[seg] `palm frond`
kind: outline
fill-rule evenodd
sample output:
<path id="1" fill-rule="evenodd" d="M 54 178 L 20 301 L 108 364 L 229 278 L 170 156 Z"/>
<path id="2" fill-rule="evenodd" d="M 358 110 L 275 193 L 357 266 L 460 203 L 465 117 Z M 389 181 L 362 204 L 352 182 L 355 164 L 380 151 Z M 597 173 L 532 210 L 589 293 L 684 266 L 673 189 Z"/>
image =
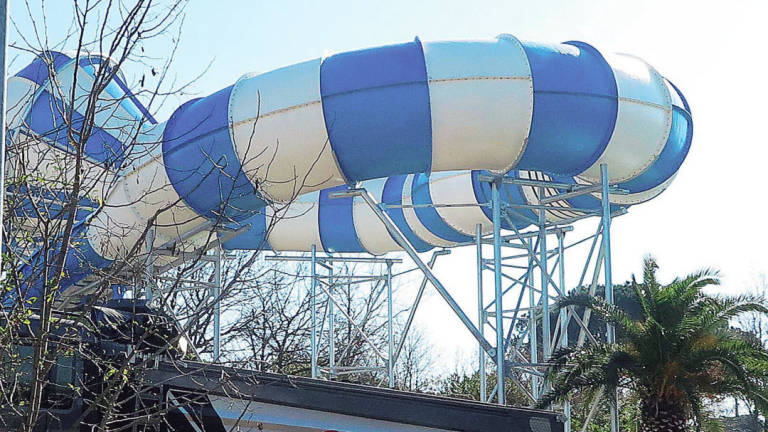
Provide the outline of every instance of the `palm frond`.
<path id="1" fill-rule="evenodd" d="M 727 327 L 730 321 L 734 318 L 745 313 L 751 313 L 768 314 L 768 300 L 754 295 L 743 295 L 739 296 L 727 298 L 716 296 L 707 297 L 698 302 L 688 315 L 681 320 L 680 327 L 681 332 L 685 337 L 692 338 L 698 333 L 709 332 L 719 328 Z"/>
<path id="2" fill-rule="evenodd" d="M 548 375 L 552 383 L 551 390 L 544 394 L 537 403 L 538 406 L 547 406 L 553 402 L 564 398 L 573 391 L 584 388 L 604 387 L 610 389 L 615 389 L 619 384 L 621 373 L 634 370 L 635 358 L 628 353 L 625 346 L 604 344 L 594 344 L 575 349 L 562 349 L 553 354 L 552 361 Z"/>
<path id="3" fill-rule="evenodd" d="M 638 337 L 646 331 L 642 322 L 634 320 L 624 310 L 613 304 L 608 303 L 604 299 L 589 295 L 585 293 L 571 292 L 560 300 L 556 308 L 558 310 L 572 306 L 578 306 L 588 308 L 598 317 L 607 323 L 613 324 L 625 332 L 633 337 Z"/>

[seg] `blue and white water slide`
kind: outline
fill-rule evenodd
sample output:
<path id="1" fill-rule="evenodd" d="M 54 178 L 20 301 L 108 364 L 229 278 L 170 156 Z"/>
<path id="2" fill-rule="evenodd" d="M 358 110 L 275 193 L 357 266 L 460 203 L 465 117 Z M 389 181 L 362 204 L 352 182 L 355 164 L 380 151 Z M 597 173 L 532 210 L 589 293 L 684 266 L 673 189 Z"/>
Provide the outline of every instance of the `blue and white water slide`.
<path id="1" fill-rule="evenodd" d="M 163 244 L 221 221 L 246 232 L 223 243 L 226 249 L 270 248 L 277 251 L 309 251 L 313 245 L 320 251 L 384 253 L 400 249 L 378 217 L 359 197 L 331 198 L 331 194 L 360 182 L 377 200 L 390 205 L 418 205 L 388 209 L 393 221 L 419 252 L 471 240 L 478 223 L 486 233 L 492 229 L 488 206 L 432 207 L 419 204 L 488 204 L 491 186 L 478 178 L 484 171 L 518 177 L 584 184 L 600 183 L 600 164 L 607 164 L 610 183 L 630 193 L 610 195 L 612 204 L 626 206 L 648 201 L 668 187 L 689 151 L 692 135 L 691 111 L 679 89 L 636 56 L 604 54 L 582 41 L 548 45 L 521 41 L 507 34 L 494 39 L 472 41 L 411 42 L 331 55 L 260 74 L 246 74 L 232 85 L 213 94 L 184 103 L 163 123 L 156 123 L 132 94 L 121 74 L 102 93 L 95 129 L 85 146 L 90 166 L 115 172 L 116 185 L 105 195 L 102 211 L 78 225 L 77 238 L 67 259 L 67 276 L 62 289 L 121 258 L 136 241 L 152 215 L 162 208 L 172 207 L 158 216 L 154 244 Z M 57 94 L 69 95 L 76 75 L 75 107 L 83 106 L 100 57 L 73 59 L 61 53 L 49 53 L 61 92 L 53 89 L 46 63 L 40 58 L 8 80 L 9 120 L 14 135 L 63 152 L 69 148 Z M 577 216 L 569 207 L 600 207 L 599 199 L 588 195 L 557 203 L 563 210 L 546 211 L 547 219 L 555 221 Z M 503 199 L 512 204 L 538 204 L 537 188 L 504 184 Z M 522 228 L 538 217 L 528 210 L 521 210 L 510 221 Z M 266 226 L 276 213 L 281 220 L 267 233 Z M 140 126 L 137 144 L 129 140 Z M 138 148 L 142 157 L 125 157 Z M 55 164 L 41 163 L 41 171 Z"/>

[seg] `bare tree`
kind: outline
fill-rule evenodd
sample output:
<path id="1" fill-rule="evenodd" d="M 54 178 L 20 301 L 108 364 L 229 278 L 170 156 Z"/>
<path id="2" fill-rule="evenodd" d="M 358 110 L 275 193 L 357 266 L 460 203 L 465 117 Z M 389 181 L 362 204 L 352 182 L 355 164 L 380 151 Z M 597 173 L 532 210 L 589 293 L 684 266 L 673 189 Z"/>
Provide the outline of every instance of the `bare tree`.
<path id="1" fill-rule="evenodd" d="M 72 22 L 68 32 L 55 41 L 50 40 L 45 4 L 24 3 L 32 31 L 16 26 L 18 37 L 11 48 L 37 65 L 40 85 L 19 96 L 9 110 L 8 193 L 5 209 L 3 304 L 0 320 L 0 427 L 32 431 L 63 424 L 88 430 L 148 429 L 166 421 L 179 402 L 157 402 L 162 395 L 157 384 L 142 382 L 140 377 L 161 360 L 189 374 L 189 360 L 214 360 L 252 369 L 300 375 L 310 374 L 308 282 L 303 265 L 264 263 L 259 254 L 262 244 L 226 257 L 221 290 L 195 289 L 190 281 L 210 287 L 215 281 L 208 254 L 222 246 L 219 235 L 261 210 L 236 218 L 230 216 L 237 190 L 220 190 L 222 206 L 208 220 L 181 210 L 185 195 L 167 202 L 157 199 L 167 187 L 148 167 L 161 171 L 162 131 L 153 116 L 176 96 L 189 93 L 195 82 L 175 83 L 171 73 L 174 55 L 180 42 L 185 2 L 142 0 L 72 0 Z M 355 268 L 344 268 L 330 293 L 338 310 L 335 324 L 336 366 L 365 366 L 369 370 L 342 377 L 347 380 L 379 385 L 384 379 L 382 353 L 387 343 L 386 296 L 382 281 L 361 285 L 346 284 Z M 266 235 L 281 219 L 296 216 L 288 210 L 294 198 L 308 189 L 322 187 L 322 179 L 309 179 L 313 164 L 294 169 L 293 178 L 273 180 L 268 174 L 280 142 L 262 148 L 252 142 L 255 151 L 246 153 L 253 168 L 247 174 L 259 195 L 280 187 L 287 199 L 269 204 Z M 427 381 L 431 357 L 417 335 L 407 339 L 396 374 L 399 387 L 420 392 Z M 223 309 L 222 356 L 213 359 L 212 312 L 217 307 Z M 221 169 L 221 161 L 212 160 L 210 173 L 197 173 L 200 183 Z M 157 38 L 165 42 L 164 52 L 150 52 L 144 47 Z M 132 294 L 128 301 L 104 304 L 116 292 Z M 205 393 L 184 396 L 188 404 L 203 402 Z M 131 181 L 140 185 L 134 194 L 120 195 Z M 328 348 L 320 350 L 321 365 L 328 367 Z M 325 317 L 331 302 L 326 295 L 319 312 Z M 33 101 L 37 107 L 34 117 L 26 110 Z M 227 377 L 222 374 L 220 385 L 226 389 Z M 192 350 L 184 352 L 184 343 L 191 342 Z M 330 338 L 327 324 L 322 337 Z M 97 261 L 107 254 L 115 259 Z M 252 128 L 258 128 L 258 112 Z M 85 245 L 94 249 L 89 257 Z M 139 215 L 121 219 L 121 214 Z"/>
<path id="2" fill-rule="evenodd" d="M 208 317 L 219 300 L 229 298 L 228 287 L 196 304 L 184 320 L 154 312 L 138 301 L 118 309 L 103 306 L 114 290 L 130 287 L 136 297 L 154 291 L 153 306 L 173 312 L 184 291 L 184 277 L 198 268 L 210 247 L 218 247 L 218 232 L 235 222 L 222 210 L 206 226 L 198 215 L 189 216 L 177 211 L 185 197 L 156 205 L 129 224 L 111 215 L 150 203 L 167 185 L 151 175 L 130 175 L 149 164 L 162 169 L 158 153 L 163 145 L 153 114 L 172 96 L 188 93 L 193 82 L 175 84 L 170 71 L 181 34 L 185 1 L 72 0 L 72 22 L 68 32 L 55 41 L 50 40 L 45 3 L 24 3 L 32 30 L 15 25 L 20 16 L 11 16 L 18 35 L 10 47 L 36 65 L 29 80 L 39 80 L 39 85 L 19 94 L 9 108 L 8 193 L 5 209 L 3 304 L 0 323 L 0 425 L 30 431 L 65 421 L 58 412 L 80 400 L 86 405 L 70 423 L 92 430 L 132 428 L 140 418 L 145 423 L 158 422 L 170 408 L 165 405 L 143 406 L 139 395 L 154 389 L 133 379 L 160 358 L 181 359 L 180 347 L 191 329 L 206 326 L 200 317 Z M 115 248 L 113 262 L 93 262 L 104 250 L 96 250 L 89 256 L 83 248 L 93 232 L 100 233 L 104 249 Z M 147 181 L 136 195 L 114 200 L 129 181 Z M 272 203 L 272 217 L 267 222 L 268 233 L 290 202 Z M 172 269 L 161 283 L 145 269 L 158 267 L 158 262 Z M 250 253 L 232 271 L 237 275 L 250 267 L 258 254 Z M 158 230 L 164 230 L 165 255 L 156 255 Z M 220 190 L 223 206 L 230 206 L 236 190 Z M 162 52 L 149 52 L 145 47 L 150 40 L 161 40 Z M 302 190 L 305 177 L 299 175 L 293 180 L 294 197 Z M 189 226 L 204 225 L 207 229 L 189 238 Z M 200 182 L 221 168 L 216 160 L 210 173 L 201 173 Z M 125 350 L 105 351 L 105 346 L 131 346 Z M 135 71 L 130 80 L 121 72 L 125 69 Z M 68 49 L 67 55 L 57 52 L 54 48 Z M 27 114 L 34 102 L 34 115 Z"/>
<path id="3" fill-rule="evenodd" d="M 9 253 L 3 263 L 7 275 L 3 314 L 2 346 L 11 348 L 1 357 L 25 361 L 26 376 L 16 375 L 3 383 L 19 391 L 3 392 L 3 405 L 19 419 L 23 430 L 33 430 L 41 419 L 41 412 L 52 390 L 51 373 L 63 374 L 60 358 L 72 358 L 75 351 L 82 355 L 92 354 L 80 349 L 79 334 L 95 326 L 92 312 L 97 299 L 102 298 L 120 272 L 119 265 L 102 273 L 103 279 L 91 300 L 76 315 L 60 304 L 62 282 L 77 276 L 66 271 L 72 259 L 77 260 L 78 243 L 82 242 L 86 220 L 99 214 L 101 208 L 97 203 L 105 198 L 117 181 L 119 170 L 133 164 L 146 154 L 146 146 L 135 145 L 151 116 L 124 118 L 124 107 L 142 105 L 137 98 L 142 98 L 148 108 L 163 94 L 162 79 L 169 62 L 154 67 L 150 58 L 138 53 L 144 42 L 168 32 L 177 22 L 184 5 L 180 3 L 157 9 L 150 1 L 122 3 L 74 2 L 72 28 L 59 44 L 73 49 L 69 56 L 54 52 L 48 39 L 46 18 L 35 16 L 32 5 L 26 4 L 30 20 L 35 24 L 33 34 L 20 33 L 12 48 L 34 57 L 38 76 L 43 82 L 41 93 L 33 89 L 16 100 L 9 123 L 12 138 L 8 151 L 10 196 L 7 201 L 5 249 Z M 155 85 L 135 93 L 114 91 L 115 83 L 126 83 L 120 68 L 131 62 L 142 63 L 162 71 Z M 111 147 L 98 134 L 104 129 L 122 145 Z M 72 59 L 68 73 L 58 70 L 62 58 Z M 27 116 L 23 107 L 33 101 L 40 106 L 31 108 L 36 116 Z M 32 352 L 26 357 L 17 351 L 21 346 L 30 346 Z"/>

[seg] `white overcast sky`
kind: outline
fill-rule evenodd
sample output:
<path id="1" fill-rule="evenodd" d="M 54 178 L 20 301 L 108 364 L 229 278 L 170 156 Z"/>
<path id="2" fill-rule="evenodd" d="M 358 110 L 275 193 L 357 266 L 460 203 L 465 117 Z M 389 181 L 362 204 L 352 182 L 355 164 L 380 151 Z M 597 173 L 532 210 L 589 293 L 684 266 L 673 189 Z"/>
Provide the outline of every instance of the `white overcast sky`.
<path id="1" fill-rule="evenodd" d="M 602 50 L 625 52 L 642 57 L 683 90 L 692 108 L 695 134 L 690 154 L 671 188 L 652 202 L 632 208 L 629 214 L 616 220 L 613 229 L 614 279 L 620 283 L 639 270 L 642 257 L 649 252 L 659 260 L 662 276 L 667 278 L 707 266 L 721 269 L 724 279 L 723 292 L 736 293 L 748 288 L 760 273 L 768 273 L 768 238 L 766 192 L 768 173 L 768 141 L 764 135 L 768 121 L 767 1 L 616 1 L 470 1 L 462 0 L 314 1 L 196 0 L 188 6 L 180 48 L 172 71 L 180 81 L 194 77 L 212 61 L 211 67 L 193 87 L 198 97 L 232 84 L 242 73 L 260 72 L 333 52 L 411 40 L 417 35 L 424 40 L 493 37 L 501 33 L 511 33 L 522 39 L 557 42 L 577 39 L 589 42 Z M 419 322 L 448 369 L 458 351 L 467 356 L 474 352 L 466 333 L 433 293 L 419 315 Z M 475 274 L 473 250 L 459 251 L 438 264 L 437 272 L 468 311 L 474 311 Z M 47 5 L 50 37 L 54 40 L 70 24 L 65 0 Z M 21 0 L 11 0 L 11 12 L 23 32 L 30 30 Z M 416 288 L 402 287 L 401 295 L 407 299 Z M 160 47 L 147 46 L 153 55 L 164 56 Z M 11 66 L 14 72 L 21 64 Z"/>

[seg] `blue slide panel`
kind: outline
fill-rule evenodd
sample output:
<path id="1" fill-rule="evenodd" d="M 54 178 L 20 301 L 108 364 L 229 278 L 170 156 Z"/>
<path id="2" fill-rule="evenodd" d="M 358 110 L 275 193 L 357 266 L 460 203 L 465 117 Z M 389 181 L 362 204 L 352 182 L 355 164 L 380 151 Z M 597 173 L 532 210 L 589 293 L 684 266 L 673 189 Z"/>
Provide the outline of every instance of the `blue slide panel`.
<path id="1" fill-rule="evenodd" d="M 431 118 L 425 61 L 421 44 L 418 39 L 413 42 L 340 54 L 329 57 L 321 64 L 320 79 L 323 111 L 330 142 L 344 176 L 352 182 L 401 174 L 430 171 L 432 147 Z"/>
<path id="2" fill-rule="evenodd" d="M 576 175 L 591 166 L 604 151 L 614 130 L 618 106 L 616 82 L 612 70 L 600 53 L 590 45 L 580 42 L 570 42 L 560 45 L 548 45 L 522 42 L 530 63 L 534 90 L 533 116 L 528 144 L 519 164 L 520 168 L 566 175 Z"/>
<path id="3" fill-rule="evenodd" d="M 232 86 L 204 98 L 189 101 L 176 110 L 168 121 L 163 136 L 163 157 L 168 176 L 180 197 L 197 212 L 212 220 L 223 218 L 228 221 L 240 221 L 252 216 L 266 204 L 242 170 L 241 164 L 235 153 L 228 126 L 228 103 Z"/>
<path id="4" fill-rule="evenodd" d="M 472 170 L 472 180 L 474 192 L 478 203 L 487 205 L 481 207 L 489 222 L 493 220 L 491 204 L 492 192 L 490 182 L 479 181 L 479 176 L 483 175 L 488 176 L 492 176 L 488 171 Z M 510 184 L 504 184 L 500 192 L 500 196 L 502 204 L 524 205 L 528 204 L 523 195 L 518 185 Z M 515 213 L 509 214 L 509 219 L 514 223 L 516 228 L 521 229 L 526 227 L 538 220 L 537 216 L 532 210 L 521 208 L 511 208 Z M 502 228 L 511 230 L 512 228 L 505 218 L 502 217 Z M 517 171 L 513 170 L 506 175 L 512 177 L 517 177 Z"/>
<path id="5" fill-rule="evenodd" d="M 403 209 L 398 207 L 392 207 L 387 209 L 387 213 L 413 247 L 419 252 L 425 252 L 432 249 L 432 245 L 425 242 L 415 234 L 407 222 L 404 215 Z M 402 205 L 402 195 L 405 182 L 407 175 L 398 175 L 388 178 L 385 184 L 382 195 L 382 203 L 389 205 Z"/>
<path id="6" fill-rule="evenodd" d="M 64 203 L 69 202 L 69 193 L 66 191 L 56 191 L 44 188 L 11 185 L 6 190 L 14 195 L 18 201 L 14 209 L 15 216 L 36 219 L 39 213 L 51 219 L 64 219 L 69 216 L 69 211 L 65 210 Z M 87 197 L 80 197 L 76 211 L 75 220 L 80 221 L 86 218 L 99 207 L 99 203 Z"/>
<path id="7" fill-rule="evenodd" d="M 661 184 L 677 172 L 685 159 L 690 148 L 693 130 L 692 120 L 689 114 L 679 107 L 674 106 L 670 134 L 663 150 L 659 156 L 649 168 L 637 177 L 629 181 L 617 185 L 634 193 L 649 190 Z"/>
<path id="8" fill-rule="evenodd" d="M 97 269 L 105 268 L 113 262 L 103 258 L 95 251 L 86 236 L 87 225 L 85 220 L 76 224 L 72 232 L 71 243 L 65 258 L 64 273 L 60 283 L 61 289 L 71 286 L 91 274 Z M 61 250 L 61 241 L 57 239 L 54 245 L 48 250 L 38 249 L 30 258 L 27 264 L 23 265 L 20 270 L 25 281 L 33 281 L 25 286 L 24 298 L 29 300 L 36 298 L 33 307 L 43 294 L 43 284 L 48 282 L 43 279 L 46 260 L 44 254 L 48 253 L 47 260 L 50 266 Z M 8 304 L 14 301 L 15 291 L 2 297 L 3 303 Z"/>
<path id="9" fill-rule="evenodd" d="M 43 85 L 49 78 L 49 69 L 45 57 L 52 61 L 53 69 L 57 70 L 71 59 L 70 57 L 62 53 L 54 51 L 46 51 L 36 58 L 27 66 L 16 74 L 16 76 L 22 77 L 34 82 L 39 85 Z"/>
<path id="10" fill-rule="evenodd" d="M 348 186 L 340 185 L 340 186 L 328 189 L 325 189 L 320 192 L 318 221 L 321 241 L 325 251 L 330 252 L 335 252 L 339 251 L 348 252 L 367 252 L 360 243 L 356 233 L 353 217 L 353 197 L 335 198 L 331 199 L 330 195 L 334 193 L 346 191 Z"/>
<path id="11" fill-rule="evenodd" d="M 227 227 L 234 230 L 242 228 L 244 226 L 248 226 L 247 230 L 231 239 L 222 243 L 223 248 L 227 250 L 272 250 L 266 237 L 267 236 L 266 215 L 262 209 L 250 218 L 242 222 Z M 220 236 L 225 234 L 218 234 Z"/>
<path id="12" fill-rule="evenodd" d="M 425 227 L 431 232 L 442 239 L 455 242 L 464 242 L 472 240 L 472 237 L 463 234 L 453 228 L 442 219 L 434 207 L 416 207 L 414 210 L 418 218 Z M 429 187 L 429 177 L 425 174 L 414 175 L 412 187 L 412 203 L 415 205 L 429 205 L 433 204 Z"/>
<path id="13" fill-rule="evenodd" d="M 26 122 L 35 133 L 65 151 L 74 152 L 74 147 L 69 143 L 68 133 L 71 129 L 74 135 L 73 139 L 80 143 L 79 135 L 84 123 L 84 116 L 74 110 L 68 123 L 61 114 L 66 112 L 70 107 L 44 89 L 36 99 L 26 117 Z M 95 126 L 90 130 L 90 135 L 85 143 L 84 154 L 92 161 L 115 169 L 120 167 L 124 159 L 126 149 L 120 141 L 103 129 Z"/>

